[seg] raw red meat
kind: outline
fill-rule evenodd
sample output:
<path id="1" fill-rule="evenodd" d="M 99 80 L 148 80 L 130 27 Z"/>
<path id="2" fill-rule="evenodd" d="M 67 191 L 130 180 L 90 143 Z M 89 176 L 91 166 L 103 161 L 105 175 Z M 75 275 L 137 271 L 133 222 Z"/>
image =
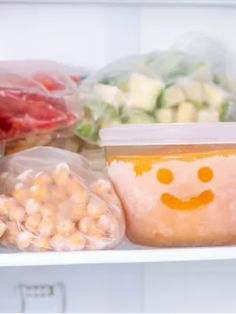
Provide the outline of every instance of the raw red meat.
<path id="1" fill-rule="evenodd" d="M 31 131 L 45 131 L 48 129 L 55 129 L 69 124 L 75 120 L 76 116 L 72 113 L 68 112 L 67 107 L 63 98 L 47 97 L 40 95 L 26 93 L 19 90 L 9 89 L 0 89 L 0 140 L 2 140 L 15 137 Z"/>
<path id="2" fill-rule="evenodd" d="M 78 99 L 78 90 L 76 84 L 67 72 L 63 65 L 49 61 L 2 61 L 0 64 L 0 140 L 9 140 L 24 136 L 32 132 L 42 132 L 53 131 L 59 128 L 70 126 L 82 111 Z"/>

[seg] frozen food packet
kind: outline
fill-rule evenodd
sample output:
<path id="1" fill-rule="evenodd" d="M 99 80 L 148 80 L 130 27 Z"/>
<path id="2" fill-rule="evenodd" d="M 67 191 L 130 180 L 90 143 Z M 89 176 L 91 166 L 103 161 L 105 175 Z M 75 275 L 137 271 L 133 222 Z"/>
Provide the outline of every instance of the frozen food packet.
<path id="1" fill-rule="evenodd" d="M 108 179 L 99 173 L 92 172 L 85 158 L 77 154 L 50 147 L 37 147 L 7 157 L 0 162 L 0 193 L 0 215 L 4 230 L 0 242 L 4 246 L 12 246 L 22 250 L 81 250 L 106 249 L 113 248 L 122 240 L 125 230 L 125 224 L 120 202 L 114 191 L 112 186 Z"/>
<path id="2" fill-rule="evenodd" d="M 181 41 L 168 50 L 158 51 L 136 56 L 132 56 L 113 62 L 97 73 L 87 78 L 80 86 L 80 95 L 85 111 L 85 118 L 78 124 L 76 131 L 79 136 L 89 143 L 99 144 L 99 130 L 104 127 L 109 127 L 121 124 L 143 124 L 152 123 L 197 122 L 236 121 L 236 77 L 232 62 L 226 61 L 229 54 L 225 52 L 221 45 L 211 39 L 200 36 L 190 36 L 185 42 L 185 46 Z"/>
<path id="3" fill-rule="evenodd" d="M 14 153 L 37 146 L 49 146 L 61 148 L 69 151 L 76 152 L 80 152 L 82 145 L 82 141 L 79 137 L 74 134 L 74 125 L 72 126 L 56 130 L 45 133 L 31 133 L 26 136 L 22 136 L 12 140 L 6 142 L 5 147 L 5 155 L 8 155 Z"/>
<path id="4" fill-rule="evenodd" d="M 80 67 L 71 65 L 65 65 L 66 67 L 66 72 L 75 83 L 76 83 L 78 87 L 84 79 L 88 76 L 91 71 L 91 69 L 86 68 L 79 66 Z"/>
<path id="5" fill-rule="evenodd" d="M 101 130 L 102 145 L 104 146 L 106 155 L 108 174 L 114 185 L 124 207 L 126 222 L 126 234 L 131 241 L 137 244 L 161 247 L 236 245 L 236 122 L 223 122 L 211 123 L 162 124 L 142 125 L 124 125 Z"/>
<path id="6" fill-rule="evenodd" d="M 66 67 L 55 62 L 47 61 L 2 61 L 0 64 L 0 140 L 5 140 L 7 141 L 26 136 L 32 133 L 49 133 L 55 130 L 72 125 L 76 120 L 82 116 L 83 111 L 79 101 L 77 85 L 66 71 Z"/>

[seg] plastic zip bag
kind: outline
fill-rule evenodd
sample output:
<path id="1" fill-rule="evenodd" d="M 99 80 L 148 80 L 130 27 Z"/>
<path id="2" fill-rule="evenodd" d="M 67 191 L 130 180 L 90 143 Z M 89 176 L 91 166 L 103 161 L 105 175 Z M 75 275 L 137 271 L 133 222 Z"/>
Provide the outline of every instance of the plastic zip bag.
<path id="1" fill-rule="evenodd" d="M 164 51 L 158 51 L 136 56 L 132 56 L 113 62 L 83 82 L 80 87 L 81 100 L 85 108 L 85 118 L 77 125 L 77 132 L 81 138 L 90 143 L 99 143 L 99 129 L 123 123 L 153 123 L 196 122 L 236 121 L 236 84 L 231 64 L 226 62 L 228 55 L 218 43 L 211 39 L 190 34 L 183 41 L 178 43 L 171 49 Z"/>
<path id="2" fill-rule="evenodd" d="M 81 116 L 83 112 L 79 102 L 78 92 L 76 84 L 66 72 L 66 68 L 58 63 L 46 61 L 2 61 L 0 64 L 0 140 L 10 140 L 33 133 L 46 133 L 60 128 L 69 126 L 75 122 L 77 118 Z"/>
<path id="3" fill-rule="evenodd" d="M 5 155 L 8 155 L 14 153 L 37 146 L 51 146 L 61 148 L 73 152 L 80 152 L 82 145 L 82 140 L 74 134 L 74 123 L 72 126 L 57 130 L 55 130 L 45 133 L 31 133 L 26 136 L 20 137 L 7 142 L 5 146 Z"/>
<path id="4" fill-rule="evenodd" d="M 24 250 L 58 250 L 106 249 L 115 247 L 123 238 L 125 229 L 124 219 L 120 202 L 116 195 L 110 182 L 100 174 L 92 172 L 87 162 L 82 156 L 55 148 L 40 147 L 24 151 L 7 157 L 0 162 L 0 192 L 0 215 L 1 219 L 0 230 L 0 244 L 8 247 L 12 246 Z"/>

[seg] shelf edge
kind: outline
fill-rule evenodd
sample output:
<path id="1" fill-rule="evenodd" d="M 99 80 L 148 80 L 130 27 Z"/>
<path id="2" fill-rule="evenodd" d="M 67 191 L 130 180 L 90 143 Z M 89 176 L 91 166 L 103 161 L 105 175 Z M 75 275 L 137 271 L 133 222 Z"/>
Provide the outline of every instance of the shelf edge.
<path id="1" fill-rule="evenodd" d="M 79 265 L 84 264 L 99 264 L 132 263 L 143 263 L 166 262 L 181 262 L 202 261 L 223 260 L 236 259 L 236 247 L 208 247 L 204 248 L 187 248 L 165 249 L 155 249 L 133 250 L 94 251 L 68 252 L 62 252 L 18 253 L 0 253 L 0 267 L 10 267 L 33 266 Z"/>
<path id="2" fill-rule="evenodd" d="M 172 5 L 181 6 L 186 5 L 203 6 L 201 5 L 208 6 L 236 6 L 236 0 L 211 0 L 213 1 L 207 0 L 145 0 L 109 0 L 67 0 L 28 0 L 0 0 L 0 4 L 57 4 L 72 4 L 95 5 L 141 5 L 145 6 L 150 5 Z"/>

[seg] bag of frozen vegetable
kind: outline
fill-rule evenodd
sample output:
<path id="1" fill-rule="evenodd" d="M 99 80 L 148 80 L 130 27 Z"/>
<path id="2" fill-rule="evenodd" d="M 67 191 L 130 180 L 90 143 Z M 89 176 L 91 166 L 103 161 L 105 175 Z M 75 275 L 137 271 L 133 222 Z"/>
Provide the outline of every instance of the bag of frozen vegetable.
<path id="1" fill-rule="evenodd" d="M 51 146 L 61 148 L 70 151 L 75 152 L 79 152 L 82 148 L 83 144 L 81 139 L 74 134 L 74 123 L 73 125 L 60 129 L 52 130 L 47 132 L 39 133 L 31 132 L 26 136 L 22 136 L 12 140 L 8 141 L 5 146 L 5 155 L 8 155 L 14 153 L 37 146 Z"/>
<path id="2" fill-rule="evenodd" d="M 37 147 L 5 157 L 0 163 L 0 245 L 16 247 L 22 250 L 61 250 L 104 249 L 115 247 L 123 238 L 125 227 L 123 215 L 120 202 L 116 195 L 110 182 L 100 174 L 92 172 L 86 160 L 82 156 L 56 148 L 48 147 Z"/>
<path id="3" fill-rule="evenodd" d="M 4 140 L 8 142 L 14 140 L 15 149 L 12 151 L 17 151 L 29 146 L 40 144 L 40 139 L 39 134 L 51 136 L 49 135 L 59 129 L 71 127 L 82 114 L 82 108 L 79 101 L 77 85 L 68 73 L 63 65 L 54 62 L 44 61 L 2 61 L 0 64 L 0 140 Z M 19 142 L 15 141 L 19 138 Z"/>
<path id="4" fill-rule="evenodd" d="M 217 44 L 213 45 L 210 40 L 201 41 L 194 44 L 199 48 L 192 51 L 193 40 L 184 47 L 172 49 L 165 51 L 159 51 L 137 56 L 132 56 L 115 62 L 109 65 L 92 77 L 90 77 L 82 83 L 80 88 L 81 96 L 85 109 L 86 118 L 77 125 L 77 132 L 81 138 L 91 143 L 99 143 L 99 130 L 103 127 L 109 127 L 117 124 L 128 123 L 200 122 L 227 121 L 236 121 L 236 94 L 235 90 L 236 84 L 224 66 L 224 61 L 219 53 L 220 48 Z M 217 58 L 212 58 L 212 49 Z"/>

